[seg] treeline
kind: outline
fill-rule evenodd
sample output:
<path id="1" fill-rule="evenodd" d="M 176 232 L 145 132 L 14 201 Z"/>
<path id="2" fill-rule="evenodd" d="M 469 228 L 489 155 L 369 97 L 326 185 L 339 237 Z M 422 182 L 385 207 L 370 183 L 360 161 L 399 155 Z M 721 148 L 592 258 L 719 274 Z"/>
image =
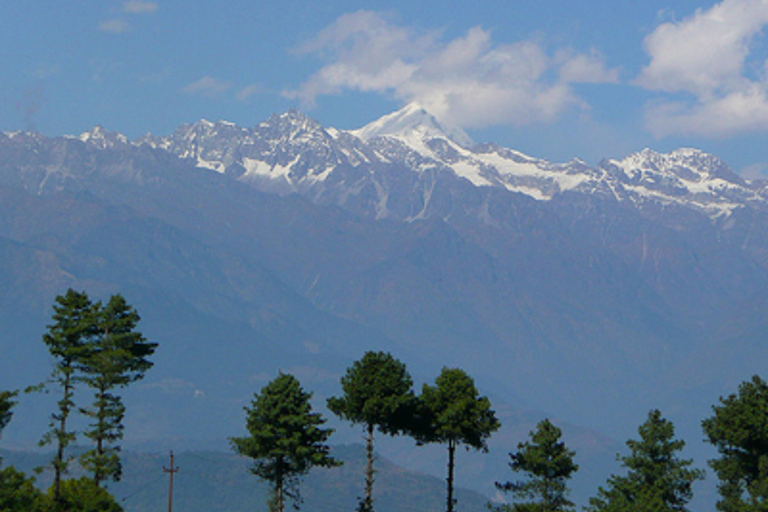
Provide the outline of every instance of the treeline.
<path id="1" fill-rule="evenodd" d="M 55 452 L 49 464 L 55 478 L 46 494 L 34 487 L 34 479 L 11 467 L 0 469 L 0 512 L 119 512 L 123 510 L 103 486 L 121 478 L 120 446 L 125 408 L 117 391 L 142 377 L 153 365 L 149 359 L 157 347 L 136 330 L 140 315 L 118 294 L 105 303 L 91 301 L 85 293 L 72 291 L 56 298 L 52 320 L 43 338 L 54 362 L 50 380 L 28 391 L 57 392 L 59 397 L 40 445 L 52 445 Z M 424 384 L 417 394 L 405 365 L 386 352 L 369 352 L 351 365 L 341 379 L 341 393 L 327 400 L 327 410 L 362 429 L 365 436 L 366 462 L 357 512 L 374 512 L 374 434 L 411 436 L 417 446 L 433 442 L 447 447 L 446 512 L 453 512 L 457 502 L 454 496 L 455 451 L 460 446 L 486 452 L 488 438 L 501 427 L 488 398 L 479 393 L 471 376 L 459 368 L 444 368 L 432 384 Z M 311 407 L 312 393 L 305 390 L 294 376 L 283 372 L 256 393 L 244 412 L 247 435 L 228 439 L 235 453 L 252 459 L 250 471 L 271 486 L 270 511 L 284 512 L 287 503 L 297 508 L 301 505 L 300 479 L 314 467 L 331 468 L 342 464 L 332 456 L 328 441 L 334 430 L 325 427 L 326 419 Z M 714 406 L 712 416 L 701 422 L 706 439 L 720 455 L 708 462 L 719 480 L 717 509 L 723 512 L 755 512 L 768 510 L 768 384 L 756 375 Z M 584 507 L 585 512 L 685 512 L 693 496 L 692 483 L 703 478 L 705 472 L 679 456 L 686 443 L 675 436 L 674 425 L 654 409 L 639 428 L 637 438 L 626 441 L 628 454 L 618 456 L 623 472 L 611 475 Z M 568 482 L 578 470 L 574 452 L 563 443 L 561 430 L 546 418 L 508 455 L 512 479 L 495 483 L 510 503 L 487 505 L 492 512 L 573 512 Z M 93 445 L 77 459 L 86 477 L 66 478 L 73 458 L 68 451 L 79 435 L 70 427 L 73 414 L 83 415 L 91 422 L 83 434 Z M 19 391 L 0 391 L 0 434 L 11 419 Z M 84 386 L 93 396 L 87 405 L 76 405 L 76 391 Z"/>
<path id="2" fill-rule="evenodd" d="M 460 369 L 444 368 L 433 385 L 425 384 L 417 396 L 405 365 L 384 352 L 368 352 L 348 369 L 341 380 L 342 395 L 328 399 L 327 408 L 341 418 L 364 428 L 367 459 L 363 497 L 359 499 L 358 512 L 373 512 L 373 433 L 411 436 L 417 444 L 436 443 L 445 444 L 449 453 L 445 512 L 453 512 L 456 502 L 453 495 L 455 451 L 459 445 L 487 452 L 487 440 L 500 426 L 489 400 L 478 393 L 472 378 Z M 271 484 L 273 492 L 270 510 L 283 512 L 285 499 L 292 498 L 296 507 L 301 501 L 297 479 L 314 466 L 329 467 L 340 464 L 330 456 L 327 441 L 333 430 L 323 428 L 324 419 L 310 407 L 311 394 L 304 391 L 294 376 L 282 373 L 259 392 L 246 410 L 248 436 L 230 438 L 234 451 L 254 459 L 252 473 Z M 720 454 L 709 463 L 719 480 L 717 509 L 723 512 L 763 512 L 768 510 L 768 384 L 757 376 L 741 385 L 737 393 L 722 399 L 713 409 L 713 416 L 701 422 L 705 436 Z M 693 495 L 692 484 L 704 477 L 704 470 L 693 467 L 693 461 L 679 457 L 686 443 L 675 436 L 674 424 L 653 409 L 638 430 L 638 438 L 626 441 L 629 454 L 617 456 L 624 473 L 610 476 L 585 508 L 585 512 L 685 512 Z M 496 483 L 496 488 L 510 497 L 508 504 L 487 504 L 491 512 L 570 512 L 576 508 L 569 498 L 568 482 L 579 469 L 574 461 L 575 453 L 562 442 L 562 431 L 546 418 L 509 455 L 509 467 L 518 479 Z"/>

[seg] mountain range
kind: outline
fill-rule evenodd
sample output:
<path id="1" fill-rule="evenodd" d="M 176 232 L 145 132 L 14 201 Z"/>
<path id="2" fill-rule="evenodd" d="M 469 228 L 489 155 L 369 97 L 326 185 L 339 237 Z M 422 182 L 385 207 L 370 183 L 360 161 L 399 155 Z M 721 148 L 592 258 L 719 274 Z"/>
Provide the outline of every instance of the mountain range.
<path id="1" fill-rule="evenodd" d="M 143 333 L 160 344 L 151 373 L 127 392 L 129 443 L 139 446 L 223 444 L 243 428 L 242 405 L 280 369 L 293 372 L 315 394 L 318 404 L 339 391 L 338 378 L 366 350 L 388 350 L 408 365 L 417 383 L 433 380 L 443 365 L 463 367 L 497 406 L 508 426 L 495 443 L 498 461 L 474 472 L 472 486 L 489 494 L 493 479 L 504 478 L 504 457 L 538 420 L 548 416 L 562 423 L 585 457 L 612 455 L 617 443 L 633 435 L 649 409 L 659 407 L 695 445 L 702 437 L 699 424 L 719 397 L 764 368 L 768 271 L 768 182 L 741 178 L 717 157 L 692 148 L 661 155 L 649 149 L 591 166 L 581 160 L 553 163 L 489 143 L 476 144 L 461 130 L 444 124 L 417 105 L 409 105 L 356 131 L 329 129 L 294 109 L 246 129 L 224 121 L 184 125 L 168 136 L 147 135 L 135 140 L 99 127 L 79 136 L 48 137 L 27 131 L 0 134 L 0 375 L 0 388 L 19 387 L 43 379 L 51 366 L 40 338 L 50 320 L 53 297 L 73 286 L 101 299 L 119 291 L 141 312 Z M 23 402 L 3 441 L 22 447 L 37 434 L 28 425 L 45 410 L 45 397 Z M 395 461 L 440 475 L 443 463 L 412 456 L 412 445 L 393 443 L 389 453 Z M 355 431 L 339 429 L 344 441 L 357 441 Z M 709 454 L 700 445 L 693 454 Z"/>

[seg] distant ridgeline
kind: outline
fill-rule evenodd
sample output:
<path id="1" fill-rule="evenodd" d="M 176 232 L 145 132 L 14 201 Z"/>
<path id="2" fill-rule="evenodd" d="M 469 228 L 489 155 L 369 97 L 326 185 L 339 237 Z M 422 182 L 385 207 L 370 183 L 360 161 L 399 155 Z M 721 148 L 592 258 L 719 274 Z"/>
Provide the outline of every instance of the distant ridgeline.
<path id="1" fill-rule="evenodd" d="M 175 464 L 180 470 L 174 477 L 173 509 L 188 512 L 205 512 L 211 510 L 225 510 L 229 512 L 265 511 L 269 487 L 247 472 L 247 461 L 231 453 L 204 451 L 189 451 L 175 454 Z M 354 510 L 357 504 L 365 455 L 362 445 L 334 447 L 333 454 L 346 462 L 341 468 L 314 471 L 305 478 L 301 489 L 305 504 L 302 509 L 320 512 L 336 512 L 340 510 Z M 440 512 L 444 507 L 445 484 L 442 479 L 404 470 L 383 459 L 378 460 L 377 484 L 383 490 L 375 503 L 378 512 Z M 163 472 L 163 467 L 168 465 L 168 455 L 130 452 L 124 452 L 125 481 L 110 485 L 109 489 L 127 512 L 138 512 L 167 508 L 168 475 Z M 50 456 L 25 452 L 3 452 L 4 465 L 13 465 L 29 473 L 34 468 L 45 464 Z M 457 495 L 463 511 L 480 512 L 486 510 L 487 498 L 481 494 L 461 488 Z M 38 477 L 38 484 L 48 487 L 51 475 L 44 473 Z"/>
<path id="2" fill-rule="evenodd" d="M 670 414 L 699 466 L 711 453 L 701 442 L 701 424 L 714 402 L 763 369 L 768 356 L 768 190 L 764 181 L 743 179 L 716 157 L 690 148 L 662 154 L 647 150 L 592 166 L 578 160 L 556 164 L 492 144 L 477 144 L 414 104 L 354 132 L 326 128 L 294 109 L 246 129 L 226 122 L 196 122 L 163 137 L 149 135 L 134 141 L 99 127 L 80 136 L 53 137 L 21 132 L 0 135 L 0 391 L 40 382 L 51 373 L 42 337 L 50 321 L 53 298 L 71 287 L 99 298 L 122 293 L 141 313 L 143 334 L 158 345 L 151 373 L 125 391 L 127 447 L 157 446 L 157 440 L 172 439 L 185 446 L 226 446 L 225 439 L 239 432 L 248 398 L 280 370 L 296 374 L 321 404 L 338 393 L 339 376 L 367 350 L 384 350 L 407 362 L 415 382 L 428 382 L 445 367 L 466 369 L 493 403 L 503 427 L 490 441 L 490 452 L 457 482 L 492 496 L 509 452 L 544 416 L 561 420 L 568 440 L 581 459 L 600 462 L 574 476 L 574 488 L 585 499 L 615 466 L 614 456 L 652 408 Z M 39 439 L 51 409 L 42 397 L 22 401 L 2 440 L 5 448 L 28 449 Z M 444 478 L 444 462 L 441 456 L 414 456 L 412 444 L 381 443 L 380 452 L 402 466 Z M 334 442 L 359 443 L 360 433 L 339 427 Z"/>

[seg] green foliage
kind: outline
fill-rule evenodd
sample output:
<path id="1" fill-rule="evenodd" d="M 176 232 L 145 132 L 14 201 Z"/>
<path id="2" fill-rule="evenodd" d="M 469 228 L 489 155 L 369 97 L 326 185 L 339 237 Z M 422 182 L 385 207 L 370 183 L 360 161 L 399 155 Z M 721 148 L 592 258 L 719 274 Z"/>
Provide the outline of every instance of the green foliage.
<path id="1" fill-rule="evenodd" d="M 123 508 L 119 505 L 111 494 L 87 477 L 82 478 L 65 480 L 61 484 L 61 494 L 57 506 L 52 510 L 55 512 L 123 512 Z M 49 492 L 52 493 L 53 489 Z"/>
<path id="2" fill-rule="evenodd" d="M 329 398 L 327 407 L 340 417 L 353 423 L 376 427 L 380 432 L 388 434 L 398 434 L 404 431 L 414 403 L 413 386 L 412 380 L 404 364 L 396 359 L 388 353 L 380 352 L 367 352 L 362 359 L 353 363 L 352 367 L 348 368 L 341 380 L 343 396 Z"/>
<path id="3" fill-rule="evenodd" d="M 13 406 L 17 403 L 13 399 L 18 393 L 18 391 L 0 391 L 0 436 L 3 430 L 10 421 L 13 415 L 12 410 Z"/>
<path id="4" fill-rule="evenodd" d="M 53 321 L 43 339 L 54 359 L 53 381 L 62 389 L 62 397 L 57 404 L 57 410 L 51 417 L 50 429 L 41 440 L 41 445 L 56 444 L 56 451 L 52 464 L 54 471 L 54 500 L 58 501 L 61 475 L 66 473 L 71 457 L 65 456 L 65 449 L 76 440 L 76 432 L 68 430 L 68 420 L 75 406 L 74 397 L 75 384 L 81 381 L 94 390 L 94 401 L 90 408 L 81 408 L 80 412 L 95 420 L 84 434 L 94 441 L 95 447 L 81 455 L 81 466 L 92 472 L 94 481 L 97 485 L 105 479 L 120 480 L 121 466 L 116 442 L 123 438 L 123 419 L 125 412 L 121 397 L 113 391 L 141 378 L 152 365 L 147 358 L 153 354 L 157 344 L 148 342 L 135 329 L 139 321 L 139 314 L 119 295 L 113 295 L 105 307 L 100 303 L 92 303 L 86 293 L 69 289 L 66 294 L 55 298 Z"/>
<path id="5" fill-rule="evenodd" d="M 251 471 L 260 478 L 272 484 L 274 493 L 270 508 L 282 512 L 284 496 L 292 498 L 296 507 L 301 502 L 297 478 L 316 466 L 329 467 L 340 465 L 329 453 L 329 447 L 325 444 L 333 429 L 320 428 L 326 422 L 319 413 L 312 412 L 310 401 L 312 394 L 304 391 L 296 378 L 291 375 L 282 373 L 256 394 L 250 408 L 246 407 L 248 437 L 232 437 L 230 441 L 235 452 L 254 459 Z"/>
<path id="6" fill-rule="evenodd" d="M 86 293 L 69 289 L 64 295 L 55 297 L 53 323 L 47 327 L 49 331 L 43 335 L 43 340 L 54 360 L 54 368 L 51 380 L 61 388 L 61 398 L 57 403 L 57 411 L 51 415 L 50 430 L 46 432 L 40 442 L 41 445 L 55 444 L 56 450 L 51 464 L 54 470 L 54 500 L 58 502 L 61 476 L 67 472 L 71 458 L 65 456 L 65 450 L 76 438 L 75 432 L 68 430 L 67 422 L 74 407 L 74 389 L 77 373 L 81 368 L 81 362 L 87 350 L 86 344 L 93 332 L 96 310 Z"/>
<path id="7" fill-rule="evenodd" d="M 662 417 L 659 410 L 651 410 L 647 419 L 638 429 L 640 439 L 626 441 L 630 451 L 629 455 L 617 458 L 622 462 L 622 466 L 628 470 L 625 476 L 612 475 L 608 480 L 607 487 L 598 489 L 598 496 L 590 499 L 589 512 L 618 512 L 631 509 L 640 512 L 685 512 L 687 504 L 692 497 L 692 483 L 703 478 L 703 470 L 690 468 L 692 461 L 678 458 L 676 454 L 684 448 L 685 442 L 674 438 L 674 424 Z"/>
<path id="8" fill-rule="evenodd" d="M 80 379 L 94 391 L 94 401 L 90 407 L 81 410 L 95 421 L 84 434 L 95 442 L 95 447 L 81 455 L 81 465 L 92 473 L 97 484 L 106 479 L 119 481 L 123 469 L 118 455 L 119 447 L 114 444 L 123 437 L 123 420 L 125 412 L 121 397 L 113 393 L 114 388 L 121 388 L 143 377 L 145 372 L 154 364 L 147 359 L 155 352 L 157 344 L 148 342 L 136 328 L 140 318 L 136 310 L 129 305 L 121 295 L 113 295 L 106 306 L 96 305 L 92 334 L 82 358 L 83 375 Z"/>
<path id="9" fill-rule="evenodd" d="M 18 391 L 0 391 L 0 438 L 2 438 L 2 431 L 10 421 L 13 415 L 12 408 L 17 403 L 13 399 L 18 393 Z M 2 459 L 0 456 L 0 464 L 2 463 Z"/>
<path id="10" fill-rule="evenodd" d="M 761 511 L 768 510 L 768 384 L 758 376 L 754 376 L 751 381 L 742 383 L 739 387 L 738 393 L 720 399 L 720 405 L 713 406 L 714 415 L 703 421 L 702 426 L 707 439 L 718 450 L 720 457 L 709 462 L 720 480 L 718 490 L 722 499 L 717 503 L 717 508 L 724 512 Z"/>
<path id="11" fill-rule="evenodd" d="M 568 500 L 569 490 L 566 483 L 578 469 L 578 465 L 573 462 L 575 452 L 566 448 L 565 444 L 561 441 L 562 431 L 547 419 L 538 424 L 535 431 L 530 432 L 531 440 L 517 445 L 517 452 L 511 453 L 509 465 L 513 472 L 527 473 L 528 479 L 521 481 L 502 483 L 496 483 L 497 488 L 504 492 L 511 492 L 518 502 L 511 505 L 503 505 L 493 508 L 498 511 L 533 512 L 551 512 L 571 510 L 574 504 Z"/>
<path id="12" fill-rule="evenodd" d="M 448 467 L 446 508 L 448 512 L 452 512 L 455 502 L 453 491 L 454 483 L 455 449 L 461 443 L 479 450 L 487 451 L 486 441 L 500 426 L 488 398 L 479 396 L 473 379 L 461 369 L 443 368 L 435 382 L 435 386 L 424 385 L 418 406 L 419 413 L 416 419 L 414 435 L 420 442 L 437 443 L 446 443 L 448 450 Z"/>
<path id="13" fill-rule="evenodd" d="M 42 492 L 35 487 L 34 482 L 34 478 L 29 478 L 23 473 L 11 467 L 0 470 L 0 512 L 41 512 L 49 510 L 50 502 Z"/>
<path id="14" fill-rule="evenodd" d="M 487 451 L 486 441 L 500 426 L 488 398 L 480 396 L 472 378 L 461 369 L 443 368 L 440 374 L 435 381 L 435 386 L 423 385 L 420 401 L 422 405 L 421 411 L 427 428 L 416 436 L 425 442 L 465 444 L 477 450 Z"/>
<path id="15" fill-rule="evenodd" d="M 410 426 L 414 413 L 416 401 L 412 388 L 412 380 L 404 364 L 396 359 L 388 353 L 369 351 L 349 368 L 341 380 L 343 396 L 330 398 L 327 403 L 329 410 L 354 424 L 363 424 L 366 432 L 366 445 L 365 494 L 359 501 L 358 511 L 373 512 L 373 503 L 372 492 L 374 480 L 373 457 L 373 436 L 375 428 L 384 434 L 396 435 L 410 430 Z"/>

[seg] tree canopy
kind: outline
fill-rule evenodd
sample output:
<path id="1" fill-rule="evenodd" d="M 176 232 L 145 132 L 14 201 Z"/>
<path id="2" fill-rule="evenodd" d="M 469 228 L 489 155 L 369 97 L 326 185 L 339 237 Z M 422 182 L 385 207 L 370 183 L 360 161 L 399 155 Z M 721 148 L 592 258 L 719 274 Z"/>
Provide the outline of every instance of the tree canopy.
<path id="1" fill-rule="evenodd" d="M 29 478 L 23 473 L 11 467 L 0 470 L 0 511 L 5 512 L 46 512 L 50 510 L 51 504 L 45 495 L 36 487 L 34 478 Z"/>
<path id="2" fill-rule="evenodd" d="M 120 294 L 112 296 L 105 306 L 95 305 L 91 334 L 81 359 L 82 375 L 80 379 L 94 391 L 94 403 L 82 411 L 94 421 L 84 435 L 94 441 L 95 447 L 85 452 L 81 458 L 82 465 L 92 473 L 95 484 L 107 479 L 118 481 L 123 473 L 118 453 L 119 447 L 114 444 L 123 437 L 123 420 L 125 412 L 122 398 L 112 391 L 140 379 L 153 364 L 148 358 L 154 353 L 158 344 L 149 342 L 136 329 L 140 318 L 138 313 Z"/>
<path id="3" fill-rule="evenodd" d="M 255 395 L 250 407 L 246 407 L 246 424 L 249 435 L 245 437 L 232 437 L 230 441 L 235 452 L 253 459 L 251 470 L 258 477 L 272 484 L 273 492 L 272 510 L 283 512 L 285 496 L 293 499 L 295 504 L 301 502 L 297 478 L 316 466 L 327 467 L 341 465 L 330 454 L 326 441 L 334 430 L 321 427 L 326 422 L 320 414 L 312 411 L 310 401 L 312 394 L 304 391 L 296 378 L 289 374 L 281 373 Z"/>
<path id="4" fill-rule="evenodd" d="M 661 417 L 660 410 L 651 410 L 647 419 L 638 429 L 640 439 L 626 441 L 631 453 L 617 458 L 627 470 L 627 474 L 623 476 L 611 475 L 605 488 L 601 487 L 596 497 L 590 499 L 589 512 L 618 512 L 630 509 L 640 512 L 687 512 L 686 506 L 692 497 L 692 483 L 704 477 L 703 470 L 691 468 L 692 461 L 678 458 L 677 453 L 684 448 L 685 442 L 675 438 L 673 423 Z"/>
<path id="5" fill-rule="evenodd" d="M 763 511 L 768 509 L 768 386 L 763 379 L 756 375 L 750 381 L 744 382 L 739 386 L 738 393 L 720 399 L 720 404 L 713 406 L 713 416 L 703 421 L 702 426 L 707 439 L 717 450 L 720 456 L 708 462 L 719 478 L 718 490 L 721 497 L 717 504 L 717 509 L 724 512 Z"/>
<path id="6" fill-rule="evenodd" d="M 526 474 L 527 478 L 523 480 L 496 484 L 497 489 L 512 494 L 515 500 L 513 504 L 495 507 L 496 511 L 535 512 L 561 512 L 573 509 L 573 503 L 568 499 L 569 491 L 567 482 L 578 469 L 574 461 L 575 452 L 567 448 L 565 443 L 561 441 L 562 431 L 549 420 L 545 419 L 538 424 L 535 431 L 530 432 L 530 441 L 519 443 L 515 452 L 509 454 L 511 460 L 509 466 L 513 472 Z"/>
<path id="7" fill-rule="evenodd" d="M 354 424 L 362 424 L 366 432 L 366 445 L 365 496 L 360 503 L 360 511 L 373 511 L 372 491 L 374 479 L 373 460 L 373 436 L 375 428 L 386 434 L 395 435 L 406 431 L 415 405 L 415 396 L 412 389 L 413 383 L 405 365 L 386 352 L 368 352 L 358 361 L 354 362 L 341 379 L 343 396 L 329 398 L 327 403 L 330 410 L 342 418 Z"/>
<path id="8" fill-rule="evenodd" d="M 13 415 L 12 409 L 16 402 L 12 399 L 19 393 L 16 391 L 0 391 L 0 436 L 2 435 L 2 431 L 10 421 Z"/>
<path id="9" fill-rule="evenodd" d="M 422 442 L 448 444 L 447 511 L 453 511 L 454 502 L 453 493 L 455 459 L 454 456 L 456 448 L 460 443 L 479 450 L 487 451 L 486 441 L 500 426 L 488 398 L 480 395 L 472 378 L 462 370 L 457 368 L 443 368 L 433 387 L 425 383 L 420 397 L 419 418 L 416 425 L 416 437 Z"/>
<path id="10" fill-rule="evenodd" d="M 87 351 L 86 344 L 94 332 L 96 310 L 85 292 L 78 292 L 70 288 L 65 294 L 56 297 L 54 307 L 53 323 L 48 326 L 48 332 L 43 335 L 43 340 L 55 362 L 51 380 L 60 387 L 61 396 L 57 403 L 57 411 L 51 414 L 50 429 L 40 441 L 40 445 L 55 444 L 56 450 L 51 464 L 54 470 L 53 497 L 55 503 L 59 503 L 61 478 L 67 471 L 71 457 L 65 455 L 65 449 L 76 440 L 76 433 L 68 429 L 68 421 L 71 413 L 75 407 L 74 392 L 77 374 L 82 368 L 82 361 Z"/>

